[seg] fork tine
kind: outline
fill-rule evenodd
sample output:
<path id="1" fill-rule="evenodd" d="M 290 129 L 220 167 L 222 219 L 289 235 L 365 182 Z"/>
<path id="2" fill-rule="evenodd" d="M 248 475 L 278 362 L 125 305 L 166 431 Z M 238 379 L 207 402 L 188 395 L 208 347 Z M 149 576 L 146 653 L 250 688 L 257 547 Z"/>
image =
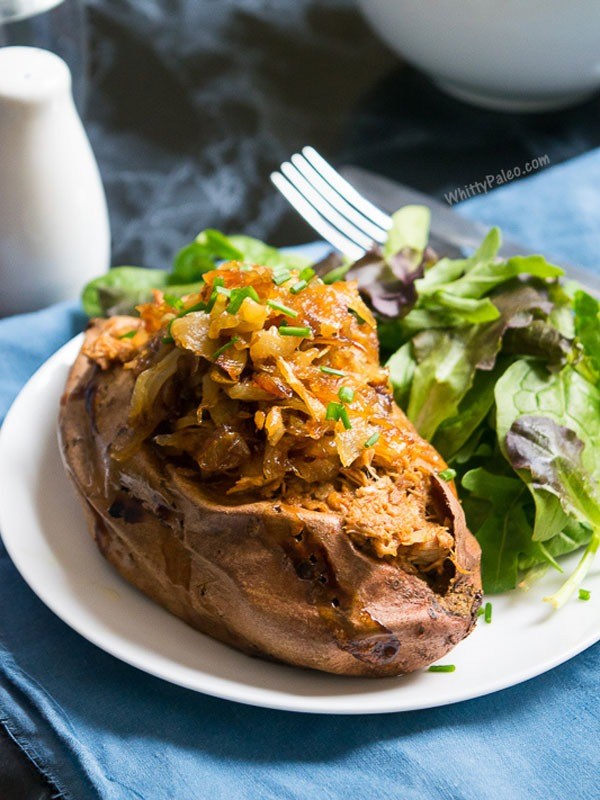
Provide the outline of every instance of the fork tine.
<path id="1" fill-rule="evenodd" d="M 308 181 L 329 203 L 335 209 L 358 228 L 372 240 L 382 244 L 386 241 L 388 228 L 382 228 L 360 212 L 352 205 L 328 183 L 308 160 L 303 155 L 296 153 L 290 159 L 292 163 Z"/>
<path id="2" fill-rule="evenodd" d="M 321 195 L 292 163 L 284 162 L 280 167 L 281 171 L 289 181 L 321 215 L 328 222 L 361 247 L 364 251 L 369 249 L 372 245 L 372 239 L 359 228 L 345 218 Z"/>
<path id="3" fill-rule="evenodd" d="M 341 233 L 319 214 L 316 210 L 294 186 L 280 172 L 273 172 L 270 177 L 272 182 L 288 201 L 311 226 L 327 241 L 350 258 L 357 259 L 363 255 L 364 250 Z"/>
<path id="4" fill-rule="evenodd" d="M 387 232 L 392 224 L 392 219 L 360 194 L 311 146 L 307 146 L 302 149 L 302 153 L 309 162 L 344 199 L 377 225 Z"/>

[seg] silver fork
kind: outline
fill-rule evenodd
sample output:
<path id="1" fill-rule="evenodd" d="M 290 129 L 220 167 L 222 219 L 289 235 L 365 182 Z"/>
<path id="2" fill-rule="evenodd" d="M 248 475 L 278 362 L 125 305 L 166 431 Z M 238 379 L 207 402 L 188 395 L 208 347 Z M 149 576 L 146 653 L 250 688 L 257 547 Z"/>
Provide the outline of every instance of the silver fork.
<path id="1" fill-rule="evenodd" d="M 273 172 L 270 177 L 276 187 L 312 228 L 335 248 L 352 259 L 359 259 L 374 243 L 383 244 L 386 240 L 388 231 L 392 223 L 391 218 L 363 196 L 330 165 L 314 148 L 307 146 L 302 151 L 291 156 L 290 160 L 281 164 L 280 171 Z"/>

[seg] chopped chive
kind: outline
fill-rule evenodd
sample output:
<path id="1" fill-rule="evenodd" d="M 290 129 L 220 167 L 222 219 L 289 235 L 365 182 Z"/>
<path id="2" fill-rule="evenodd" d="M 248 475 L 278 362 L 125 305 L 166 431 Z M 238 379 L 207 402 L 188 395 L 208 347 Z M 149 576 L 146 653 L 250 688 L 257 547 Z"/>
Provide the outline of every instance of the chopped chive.
<path id="1" fill-rule="evenodd" d="M 456 477 L 456 470 L 451 468 L 447 468 L 437 473 L 440 479 L 448 482 L 452 480 Z"/>
<path id="2" fill-rule="evenodd" d="M 299 280 L 290 288 L 290 292 L 295 295 L 300 292 L 308 286 L 308 282 L 305 280 Z"/>
<path id="3" fill-rule="evenodd" d="M 273 272 L 272 278 L 274 283 L 279 286 L 291 279 L 291 273 L 289 269 L 285 268 L 275 268 Z"/>
<path id="4" fill-rule="evenodd" d="M 181 317 L 191 313 L 199 311 L 203 311 L 207 309 L 207 304 L 203 302 L 199 302 L 182 311 L 178 315 L 178 317 Z"/>
<path id="5" fill-rule="evenodd" d="M 365 448 L 369 448 L 376 444 L 380 437 L 380 432 L 376 431 L 366 440 L 365 444 Z"/>
<path id="6" fill-rule="evenodd" d="M 330 402 L 327 407 L 326 411 L 325 420 L 333 420 L 337 421 L 340 417 L 340 413 L 343 407 L 338 403 L 334 402 Z"/>
<path id="7" fill-rule="evenodd" d="M 133 338 L 136 334 L 138 329 L 134 329 L 118 337 L 120 339 L 129 339 Z"/>
<path id="8" fill-rule="evenodd" d="M 342 406 L 341 405 L 341 409 L 339 413 L 339 418 L 342 422 L 346 430 L 352 429 L 352 424 L 349 417 L 346 407 Z"/>
<path id="9" fill-rule="evenodd" d="M 185 307 L 181 298 L 175 295 L 169 294 L 165 294 L 164 297 L 165 302 L 172 307 L 178 310 L 181 310 Z"/>
<path id="10" fill-rule="evenodd" d="M 346 403 L 350 403 L 353 401 L 355 393 L 353 389 L 347 386 L 342 386 L 338 392 L 338 396 L 341 401 Z"/>
<path id="11" fill-rule="evenodd" d="M 428 672 L 445 673 L 450 673 L 456 671 L 456 666 L 453 664 L 447 664 L 445 665 L 432 665 L 428 667 Z"/>
<path id="12" fill-rule="evenodd" d="M 217 293 L 227 297 L 231 297 L 231 290 L 223 286 L 217 286 L 215 290 Z"/>
<path id="13" fill-rule="evenodd" d="M 579 590 L 578 596 L 580 600 L 586 601 L 590 600 L 591 596 L 591 592 L 592 591 L 581 588 Z"/>
<path id="14" fill-rule="evenodd" d="M 317 274 L 314 269 L 310 267 L 306 267 L 300 272 L 298 276 L 300 280 L 304 280 L 308 282 Z"/>
<path id="15" fill-rule="evenodd" d="M 212 356 L 212 360 L 215 361 L 227 350 L 231 347 L 238 341 L 239 341 L 239 337 L 235 336 L 222 346 L 223 347 L 218 348 Z"/>
<path id="16" fill-rule="evenodd" d="M 321 366 L 320 371 L 326 374 L 331 375 L 342 377 L 345 377 L 345 373 L 338 369 L 332 368 L 325 366 Z"/>
<path id="17" fill-rule="evenodd" d="M 258 303 L 260 299 L 254 287 L 250 286 L 244 287 L 232 290 L 230 302 L 227 308 L 228 313 L 234 314 L 238 312 L 245 299 L 249 297 Z"/>
<path id="18" fill-rule="evenodd" d="M 484 609 L 483 607 L 479 607 L 477 612 L 477 616 L 479 617 L 484 615 Z"/>
<path id="19" fill-rule="evenodd" d="M 353 316 L 354 316 L 358 323 L 360 325 L 364 324 L 366 321 L 360 314 L 353 309 L 349 308 L 348 307 L 348 312 Z"/>
<path id="20" fill-rule="evenodd" d="M 206 309 L 209 312 L 211 312 L 214 306 L 218 296 L 218 288 L 224 286 L 224 279 L 218 275 L 213 282 L 213 289 L 208 303 Z"/>
<path id="21" fill-rule="evenodd" d="M 162 337 L 161 341 L 165 344 L 170 344 L 174 343 L 174 339 L 171 335 L 167 335 Z"/>
<path id="22" fill-rule="evenodd" d="M 489 624 L 490 623 L 492 622 L 492 605 L 489 601 L 485 604 L 484 613 L 484 618 L 485 622 Z"/>
<path id="23" fill-rule="evenodd" d="M 278 330 L 281 335 L 285 336 L 308 337 L 312 336 L 312 330 L 308 327 L 281 326 L 279 326 Z"/>
<path id="24" fill-rule="evenodd" d="M 267 303 L 268 306 L 273 309 L 279 311 L 283 314 L 290 317 L 295 318 L 298 316 L 298 312 L 276 301 L 268 300 Z"/>

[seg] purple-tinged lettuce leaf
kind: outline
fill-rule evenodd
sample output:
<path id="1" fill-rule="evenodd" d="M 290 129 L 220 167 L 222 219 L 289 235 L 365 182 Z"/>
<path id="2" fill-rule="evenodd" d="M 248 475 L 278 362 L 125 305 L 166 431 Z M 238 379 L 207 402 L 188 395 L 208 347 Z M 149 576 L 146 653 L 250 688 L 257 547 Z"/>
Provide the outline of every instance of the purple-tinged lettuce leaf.
<path id="1" fill-rule="evenodd" d="M 414 305 L 417 299 L 415 282 L 423 276 L 426 263 L 437 258 L 427 247 L 429 229 L 430 211 L 424 206 L 405 206 L 392 216 L 392 225 L 383 248 L 376 244 L 350 267 L 346 275 L 347 279 L 356 280 L 360 291 L 366 303 L 383 319 L 394 320 L 405 315 Z"/>
<path id="2" fill-rule="evenodd" d="M 600 499 L 597 476 L 587 472 L 581 459 L 585 444 L 574 431 L 546 417 L 530 416 L 525 415 L 515 420 L 506 437 L 506 449 L 512 465 L 516 470 L 529 472 L 531 479 L 531 487 L 538 492 L 548 492 L 556 496 L 567 513 L 591 529 L 591 538 L 576 569 L 555 594 L 545 599 L 557 609 L 562 606 L 584 579 L 600 544 Z"/>
<path id="3" fill-rule="evenodd" d="M 559 500 L 566 514 L 589 526 L 600 530 L 600 494 L 596 480 L 597 476 L 585 469 L 582 458 L 585 444 L 571 428 L 565 426 L 546 416 L 524 415 L 514 421 L 506 436 L 505 444 L 509 460 L 515 470 L 526 470 L 530 475 L 533 489 L 554 494 Z"/>
<path id="4" fill-rule="evenodd" d="M 565 365 L 573 350 L 573 342 L 558 331 L 553 325 L 542 319 L 534 319 L 528 325 L 508 330 L 503 345 L 504 352 L 521 356 L 531 356 L 543 358 L 549 369 L 556 369 Z"/>

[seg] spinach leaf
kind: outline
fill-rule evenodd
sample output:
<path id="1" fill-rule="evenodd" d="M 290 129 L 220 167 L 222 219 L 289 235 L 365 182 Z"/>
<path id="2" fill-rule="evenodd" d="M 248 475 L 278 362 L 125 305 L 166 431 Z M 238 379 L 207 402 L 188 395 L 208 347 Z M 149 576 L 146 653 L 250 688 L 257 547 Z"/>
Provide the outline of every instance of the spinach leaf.
<path id="1" fill-rule="evenodd" d="M 480 525 L 474 532 L 482 548 L 482 560 L 481 564 L 483 585 L 487 593 L 497 593 L 516 588 L 519 572 L 519 560 L 523 554 L 530 554 L 532 550 L 531 528 L 525 513 L 523 501 L 526 495 L 523 483 L 518 479 L 494 474 L 481 468 L 467 472 L 462 479 L 461 486 L 488 506 Z"/>
<path id="2" fill-rule="evenodd" d="M 173 270 L 168 279 L 168 284 L 184 284 L 201 280 L 204 273 L 214 269 L 218 261 L 225 260 L 243 260 L 243 252 L 233 244 L 231 239 L 214 229 L 206 229 L 198 234 L 195 240 L 181 249 L 175 256 Z"/>
<path id="3" fill-rule="evenodd" d="M 127 314 L 132 312 L 136 305 L 149 301 L 152 288 L 162 288 L 167 285 L 168 273 L 164 270 L 155 270 L 129 266 L 124 266 L 111 269 L 108 273 L 93 280 L 86 285 L 82 294 L 82 302 L 85 313 L 90 317 L 103 316 L 111 316 L 117 314 Z"/>
<path id="4" fill-rule="evenodd" d="M 298 255 L 285 253 L 247 236 L 226 236 L 215 229 L 206 229 L 199 234 L 194 241 L 183 248 L 176 254 L 172 271 L 127 266 L 117 267 L 88 283 L 82 292 L 82 303 L 87 316 L 112 316 L 116 314 L 132 314 L 136 306 L 150 300 L 152 289 L 167 289 L 173 296 L 181 296 L 199 290 L 205 272 L 212 270 L 223 260 L 234 260 L 274 267 L 283 266 L 293 269 L 302 269 L 310 264 L 310 260 Z"/>
<path id="5" fill-rule="evenodd" d="M 456 414 L 447 418 L 442 422 L 433 438 L 433 444 L 447 462 L 457 454 L 481 425 L 492 408 L 494 403 L 494 389 L 496 381 L 505 368 L 505 364 L 501 364 L 491 371 L 477 371 L 472 385 L 458 406 Z M 474 454 L 475 446 L 472 452 Z"/>

